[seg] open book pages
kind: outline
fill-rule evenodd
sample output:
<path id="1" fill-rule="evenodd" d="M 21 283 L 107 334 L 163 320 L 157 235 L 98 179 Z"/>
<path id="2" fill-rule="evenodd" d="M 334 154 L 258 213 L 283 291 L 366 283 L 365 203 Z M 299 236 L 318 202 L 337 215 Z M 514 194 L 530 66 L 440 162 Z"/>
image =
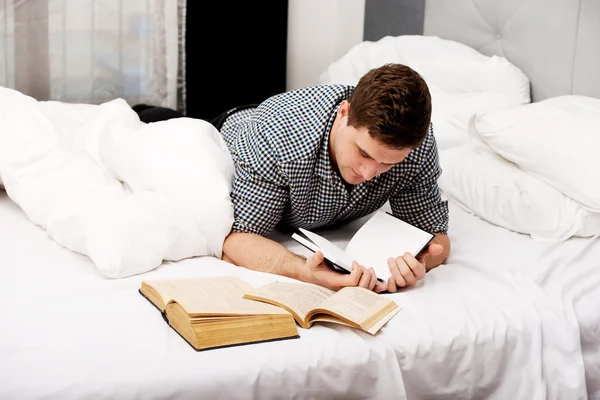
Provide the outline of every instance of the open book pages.
<path id="1" fill-rule="evenodd" d="M 433 239 L 434 235 L 418 228 L 382 211 L 377 211 L 356 233 L 351 239 L 346 248 L 346 252 L 364 266 L 374 268 L 378 277 L 390 277 L 387 261 L 390 257 L 398 257 L 407 252 L 417 256 Z"/>
<path id="2" fill-rule="evenodd" d="M 299 229 L 305 238 L 297 234 L 291 235 L 295 240 L 314 251 L 322 251 L 325 258 L 346 271 L 351 271 L 352 262 L 356 261 L 367 268 L 373 268 L 378 278 L 384 281 L 390 276 L 387 260 L 391 257 L 398 257 L 408 252 L 416 256 L 427 247 L 434 235 L 418 228 L 382 211 L 377 211 L 353 236 L 344 250 L 335 245 L 325 238 L 315 233 L 305 229 Z"/>
<path id="3" fill-rule="evenodd" d="M 286 338 L 298 337 L 296 322 L 290 313 L 280 307 L 243 298 L 245 293 L 255 288 L 233 275 L 227 277 L 197 278 L 170 280 L 155 280 L 142 282 L 140 292 L 160 310 L 171 327 L 176 331 L 197 350 L 239 344 Z"/>
<path id="4" fill-rule="evenodd" d="M 247 292 L 252 290 L 253 286 L 234 276 L 220 277 L 168 280 L 142 281 L 142 292 L 150 293 L 151 298 L 158 298 L 157 307 L 164 311 L 168 302 L 177 301 L 191 317 L 202 316 L 227 315 L 276 314 L 287 313 L 279 308 L 246 300 L 242 296 Z"/>
<path id="5" fill-rule="evenodd" d="M 306 329 L 316 322 L 330 322 L 350 326 L 374 334 L 400 310 L 399 306 L 391 299 L 360 287 L 347 287 L 335 292 L 317 285 L 305 283 L 294 283 L 274 282 L 247 293 L 244 297 L 279 306 L 287 310 L 292 314 L 299 325 Z"/>

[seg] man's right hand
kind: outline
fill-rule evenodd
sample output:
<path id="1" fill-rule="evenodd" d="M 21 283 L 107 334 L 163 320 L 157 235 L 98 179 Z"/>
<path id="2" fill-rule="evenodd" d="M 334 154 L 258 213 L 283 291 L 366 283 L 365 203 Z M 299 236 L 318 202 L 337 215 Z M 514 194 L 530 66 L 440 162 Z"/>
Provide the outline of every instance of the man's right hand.
<path id="1" fill-rule="evenodd" d="M 379 293 L 387 289 L 387 284 L 378 282 L 373 268 L 368 269 L 360 265 L 355 261 L 352 266 L 352 272 L 349 274 L 343 274 L 333 270 L 324 261 L 324 257 L 322 252 L 316 252 L 306 259 L 307 281 L 336 291 L 344 287 L 351 286 L 359 286 Z"/>

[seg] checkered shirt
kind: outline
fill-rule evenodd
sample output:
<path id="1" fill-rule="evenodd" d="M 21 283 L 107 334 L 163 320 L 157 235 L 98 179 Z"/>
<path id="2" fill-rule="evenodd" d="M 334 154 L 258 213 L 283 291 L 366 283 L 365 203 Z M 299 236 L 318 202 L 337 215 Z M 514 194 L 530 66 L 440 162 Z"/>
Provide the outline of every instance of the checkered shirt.
<path id="1" fill-rule="evenodd" d="M 423 144 L 412 151 L 404 161 L 371 180 L 347 188 L 332 165 L 328 149 L 329 135 L 340 103 L 351 95 L 353 87 L 341 85 L 321 85 L 291 91 L 271 97 L 255 108 L 239 111 L 228 117 L 222 127 L 221 132 L 234 160 L 235 166 L 231 196 L 234 207 L 233 232 L 247 232 L 266 236 L 279 224 L 291 228 L 313 229 L 330 226 L 360 218 L 377 210 L 389 200 L 393 215 L 432 233 L 446 233 L 448 225 L 448 204 L 442 198 L 436 181 L 441 172 L 432 126 Z"/>

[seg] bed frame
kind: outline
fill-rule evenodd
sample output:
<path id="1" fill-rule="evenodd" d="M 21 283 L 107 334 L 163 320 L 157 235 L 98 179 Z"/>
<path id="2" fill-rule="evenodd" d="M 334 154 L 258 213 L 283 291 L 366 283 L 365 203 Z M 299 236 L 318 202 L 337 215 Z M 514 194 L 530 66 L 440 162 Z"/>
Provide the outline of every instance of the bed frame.
<path id="1" fill-rule="evenodd" d="M 484 54 L 503 56 L 518 67 L 531 79 L 532 101 L 538 101 L 551 97 L 570 94 L 600 97 L 600 0 L 400 0 L 394 1 L 368 0 L 366 6 L 364 36 L 366 40 L 377 40 L 385 35 L 412 34 L 421 34 L 453 40 L 469 45 Z M 422 31 L 414 22 L 424 21 Z"/>

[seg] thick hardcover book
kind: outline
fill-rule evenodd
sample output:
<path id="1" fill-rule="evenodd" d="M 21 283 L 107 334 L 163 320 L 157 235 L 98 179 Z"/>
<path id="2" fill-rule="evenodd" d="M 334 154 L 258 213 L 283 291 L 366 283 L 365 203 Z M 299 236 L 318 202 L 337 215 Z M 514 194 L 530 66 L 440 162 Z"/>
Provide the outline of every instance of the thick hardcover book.
<path id="1" fill-rule="evenodd" d="M 296 322 L 291 314 L 284 309 L 271 305 L 242 298 L 244 294 L 253 290 L 252 286 L 235 276 L 222 277 L 169 280 L 143 281 L 139 293 L 158 309 L 167 323 L 196 350 L 211 349 L 277 340 L 299 338 Z"/>

